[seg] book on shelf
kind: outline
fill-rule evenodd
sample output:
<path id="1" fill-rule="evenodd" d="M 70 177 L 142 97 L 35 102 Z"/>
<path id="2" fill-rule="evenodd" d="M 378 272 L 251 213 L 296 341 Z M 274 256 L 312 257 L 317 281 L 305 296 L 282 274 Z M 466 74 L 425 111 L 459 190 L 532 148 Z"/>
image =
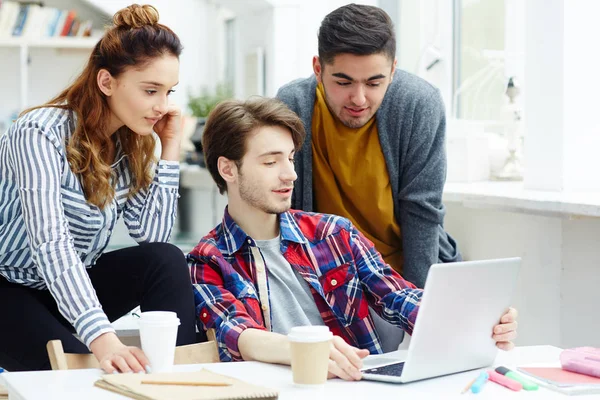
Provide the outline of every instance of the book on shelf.
<path id="1" fill-rule="evenodd" d="M 63 10 L 53 7 L 47 7 L 38 2 L 0 1 L 0 39 L 12 38 L 17 37 L 36 40 L 51 37 L 76 37 L 91 36 L 92 20 L 81 20 L 78 16 L 76 10 Z"/>

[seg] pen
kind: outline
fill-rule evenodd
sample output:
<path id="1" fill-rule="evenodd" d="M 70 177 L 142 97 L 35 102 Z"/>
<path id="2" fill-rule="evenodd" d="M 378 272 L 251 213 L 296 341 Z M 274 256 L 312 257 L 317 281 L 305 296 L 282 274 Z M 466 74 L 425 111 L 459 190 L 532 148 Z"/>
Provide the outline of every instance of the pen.
<path id="1" fill-rule="evenodd" d="M 539 386 L 535 383 L 526 379 L 517 373 L 505 367 L 500 366 L 495 369 L 496 372 L 516 381 L 522 384 L 523 389 L 529 391 L 537 390 Z"/>
<path id="2" fill-rule="evenodd" d="M 475 377 L 469 382 L 461 392 L 461 394 L 463 394 L 467 392 L 471 387 L 477 379 L 477 377 Z"/>
<path id="3" fill-rule="evenodd" d="M 522 388 L 522 384 L 505 376 L 500 374 L 492 370 L 488 371 L 489 376 L 489 380 L 499 384 L 508 388 L 514 391 L 520 391 Z"/>
<path id="4" fill-rule="evenodd" d="M 472 393 L 478 393 L 482 390 L 483 386 L 487 381 L 489 377 L 488 373 L 486 371 L 482 371 L 478 377 L 477 377 L 473 383 L 470 388 Z"/>

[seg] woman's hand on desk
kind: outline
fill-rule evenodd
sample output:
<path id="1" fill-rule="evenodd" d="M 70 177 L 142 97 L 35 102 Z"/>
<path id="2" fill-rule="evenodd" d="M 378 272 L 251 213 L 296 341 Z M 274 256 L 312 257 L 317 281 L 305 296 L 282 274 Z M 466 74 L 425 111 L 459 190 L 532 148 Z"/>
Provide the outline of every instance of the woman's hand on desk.
<path id="1" fill-rule="evenodd" d="M 338 377 L 342 379 L 350 381 L 359 380 L 362 378 L 362 374 L 360 370 L 362 367 L 362 359 L 369 355 L 369 351 L 365 349 L 359 349 L 348 344 L 339 336 L 334 336 L 331 345 L 328 378 Z"/>
<path id="2" fill-rule="evenodd" d="M 106 333 L 93 340 L 90 346 L 90 349 L 98 360 L 102 369 L 107 373 L 121 372 L 125 373 L 130 372 L 145 372 L 149 362 L 142 350 L 136 347 L 125 346 L 114 333 Z"/>
<path id="3" fill-rule="evenodd" d="M 514 348 L 513 340 L 517 337 L 517 318 L 518 314 L 517 310 L 511 307 L 500 319 L 500 323 L 495 326 L 494 325 L 492 338 L 496 341 L 496 346 L 503 350 L 510 350 Z"/>

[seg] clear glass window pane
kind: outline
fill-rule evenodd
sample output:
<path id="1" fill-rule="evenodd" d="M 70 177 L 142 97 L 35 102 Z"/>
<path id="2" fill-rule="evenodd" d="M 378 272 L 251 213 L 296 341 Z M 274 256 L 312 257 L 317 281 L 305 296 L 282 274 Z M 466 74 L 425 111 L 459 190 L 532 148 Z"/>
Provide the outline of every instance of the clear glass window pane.
<path id="1" fill-rule="evenodd" d="M 458 48 L 457 56 L 459 57 L 456 86 L 454 98 L 454 111 L 456 117 L 470 120 L 491 121 L 498 121 L 502 119 L 502 110 L 506 100 L 505 94 L 507 79 L 504 66 L 505 34 L 505 0 L 455 0 L 459 2 L 460 22 L 456 30 L 455 44 Z"/>

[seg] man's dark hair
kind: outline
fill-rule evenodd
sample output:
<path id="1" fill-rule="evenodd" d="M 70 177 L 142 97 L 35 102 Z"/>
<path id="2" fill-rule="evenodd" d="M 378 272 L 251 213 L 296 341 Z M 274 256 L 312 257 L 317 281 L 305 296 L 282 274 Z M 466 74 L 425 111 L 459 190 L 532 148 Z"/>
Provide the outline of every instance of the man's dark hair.
<path id="1" fill-rule="evenodd" d="M 337 55 L 347 53 L 358 55 L 369 55 L 382 53 L 393 61 L 396 53 L 396 42 L 393 22 L 387 13 L 379 7 L 365 5 L 349 4 L 336 9 L 325 17 L 318 32 L 318 51 L 321 64 L 331 64 Z"/>
<path id="2" fill-rule="evenodd" d="M 220 103 L 213 109 L 207 119 L 202 138 L 203 150 L 206 166 L 217 185 L 221 194 L 227 191 L 226 183 L 218 171 L 218 159 L 222 156 L 235 162 L 239 169 L 242 165 L 241 161 L 246 152 L 246 144 L 248 136 L 256 129 L 267 126 L 277 126 L 285 128 L 290 131 L 296 151 L 300 149 L 304 141 L 305 131 L 303 124 L 299 117 L 280 100 L 272 98 L 266 98 L 255 96 L 245 101 L 233 100 L 227 100 Z"/>

